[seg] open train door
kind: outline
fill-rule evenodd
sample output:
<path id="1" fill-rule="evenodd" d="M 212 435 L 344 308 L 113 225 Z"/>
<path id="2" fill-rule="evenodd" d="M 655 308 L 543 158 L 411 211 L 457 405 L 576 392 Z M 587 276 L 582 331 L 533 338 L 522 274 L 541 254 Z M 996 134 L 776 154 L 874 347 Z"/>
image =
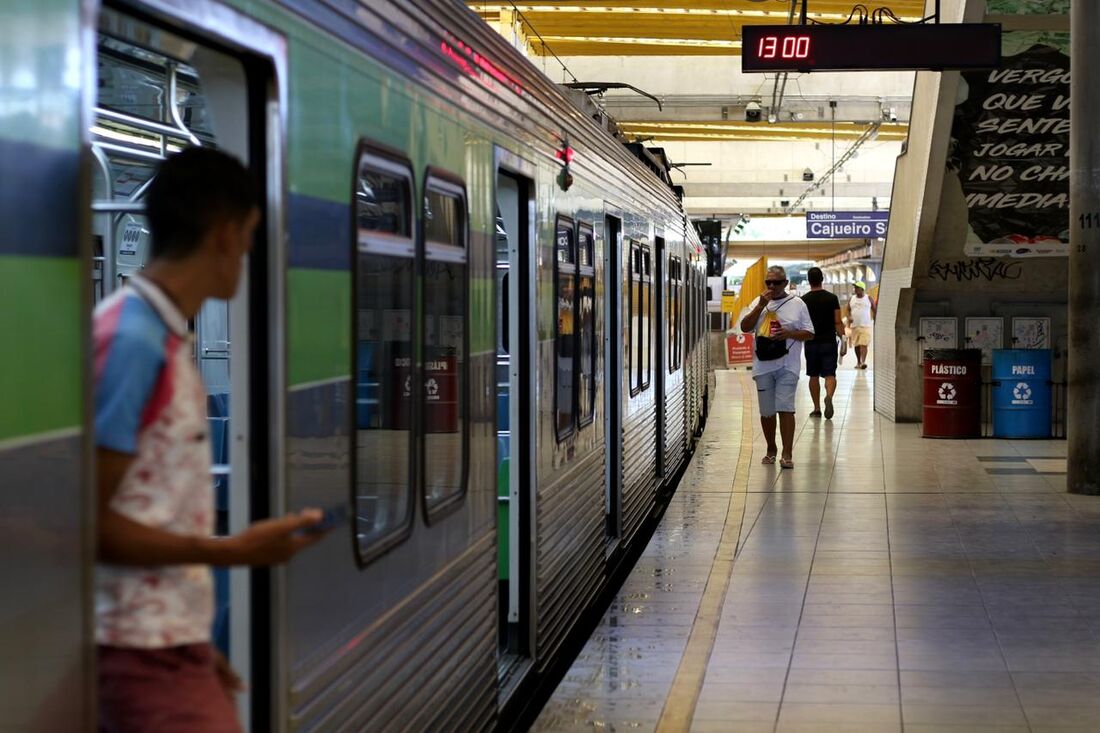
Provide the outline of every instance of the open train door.
<path id="1" fill-rule="evenodd" d="M 623 397 L 622 392 L 624 350 L 627 346 L 623 332 L 623 308 L 622 219 L 609 213 L 605 218 L 604 314 L 605 318 L 603 347 L 605 356 L 604 387 L 605 441 L 606 458 L 605 463 L 605 507 L 607 552 L 609 556 L 617 550 L 622 536 L 622 461 L 623 457 L 622 424 Z"/>
<path id="2" fill-rule="evenodd" d="M 499 707 L 503 709 L 531 666 L 535 646 L 534 603 L 534 530 L 536 413 L 535 408 L 536 383 L 533 353 L 536 341 L 534 300 L 536 243 L 535 166 L 503 149 L 496 148 L 496 276 L 497 344 L 496 378 L 497 390 L 497 429 L 498 541 Z"/>
<path id="3" fill-rule="evenodd" d="M 285 357 L 283 117 L 286 77 L 285 38 L 223 4 L 209 0 L 105 1 L 87 34 L 96 39 L 97 80 L 87 134 L 91 155 L 92 302 L 105 298 L 145 266 L 149 253 L 149 230 L 144 214 L 144 197 L 160 159 L 188 146 L 216 147 L 241 159 L 255 176 L 263 218 L 236 297 L 230 302 L 208 302 L 190 325 L 195 337 L 195 359 L 207 392 L 207 415 L 213 452 L 213 470 L 218 534 L 236 533 L 257 519 L 283 513 Z M 280 673 L 276 570 L 215 570 L 216 613 L 212 637 L 244 679 L 249 691 L 238 699 L 244 730 L 273 730 L 282 712 L 272 693 Z"/>

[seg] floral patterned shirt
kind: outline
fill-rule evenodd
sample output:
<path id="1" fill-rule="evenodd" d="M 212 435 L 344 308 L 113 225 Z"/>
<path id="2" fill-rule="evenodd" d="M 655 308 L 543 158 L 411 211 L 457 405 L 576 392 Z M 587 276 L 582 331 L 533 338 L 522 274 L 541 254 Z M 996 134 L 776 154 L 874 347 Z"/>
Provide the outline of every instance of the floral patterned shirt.
<path id="1" fill-rule="evenodd" d="M 112 509 L 133 521 L 168 532 L 199 536 L 212 535 L 214 516 L 211 458 L 205 391 L 193 360 L 187 321 L 165 294 L 150 281 L 137 277 L 96 307 L 93 331 L 95 367 L 95 442 L 100 447 L 135 456 L 111 502 Z M 199 565 L 151 567 L 127 567 L 99 564 L 95 580 L 96 642 L 118 647 L 161 648 L 209 641 L 213 612 L 213 586 L 209 567 Z"/>

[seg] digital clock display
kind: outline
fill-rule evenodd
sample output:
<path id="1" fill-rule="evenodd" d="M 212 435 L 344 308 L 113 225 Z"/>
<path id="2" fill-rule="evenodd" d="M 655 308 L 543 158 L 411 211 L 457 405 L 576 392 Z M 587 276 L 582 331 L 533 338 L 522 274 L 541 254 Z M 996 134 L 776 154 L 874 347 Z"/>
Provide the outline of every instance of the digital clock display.
<path id="1" fill-rule="evenodd" d="M 777 26 L 743 25 L 742 46 L 742 72 L 902 70 L 932 70 L 997 68 L 1001 63 L 1001 28 L 999 24 L 918 24 L 904 25 L 815 24 Z"/>

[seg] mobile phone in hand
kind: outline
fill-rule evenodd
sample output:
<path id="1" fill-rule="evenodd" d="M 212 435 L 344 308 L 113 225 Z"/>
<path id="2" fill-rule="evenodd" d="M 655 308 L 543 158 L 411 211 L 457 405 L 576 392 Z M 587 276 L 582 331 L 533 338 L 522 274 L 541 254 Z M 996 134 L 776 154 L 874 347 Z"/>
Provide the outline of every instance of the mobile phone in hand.
<path id="1" fill-rule="evenodd" d="M 324 533 L 341 526 L 346 523 L 348 518 L 346 505 L 338 505 L 325 510 L 321 519 L 318 523 L 304 529 L 306 533 Z"/>

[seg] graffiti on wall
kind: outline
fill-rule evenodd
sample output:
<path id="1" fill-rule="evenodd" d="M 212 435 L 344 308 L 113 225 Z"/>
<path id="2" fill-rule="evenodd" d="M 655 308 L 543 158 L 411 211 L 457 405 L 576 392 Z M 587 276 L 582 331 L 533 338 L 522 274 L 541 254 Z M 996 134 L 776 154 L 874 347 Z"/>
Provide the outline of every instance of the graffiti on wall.
<path id="1" fill-rule="evenodd" d="M 1022 275 L 1021 262 L 990 257 L 982 257 L 949 261 L 933 260 L 928 269 L 928 278 L 948 282 L 991 282 L 1003 280 L 1018 280 Z"/>

